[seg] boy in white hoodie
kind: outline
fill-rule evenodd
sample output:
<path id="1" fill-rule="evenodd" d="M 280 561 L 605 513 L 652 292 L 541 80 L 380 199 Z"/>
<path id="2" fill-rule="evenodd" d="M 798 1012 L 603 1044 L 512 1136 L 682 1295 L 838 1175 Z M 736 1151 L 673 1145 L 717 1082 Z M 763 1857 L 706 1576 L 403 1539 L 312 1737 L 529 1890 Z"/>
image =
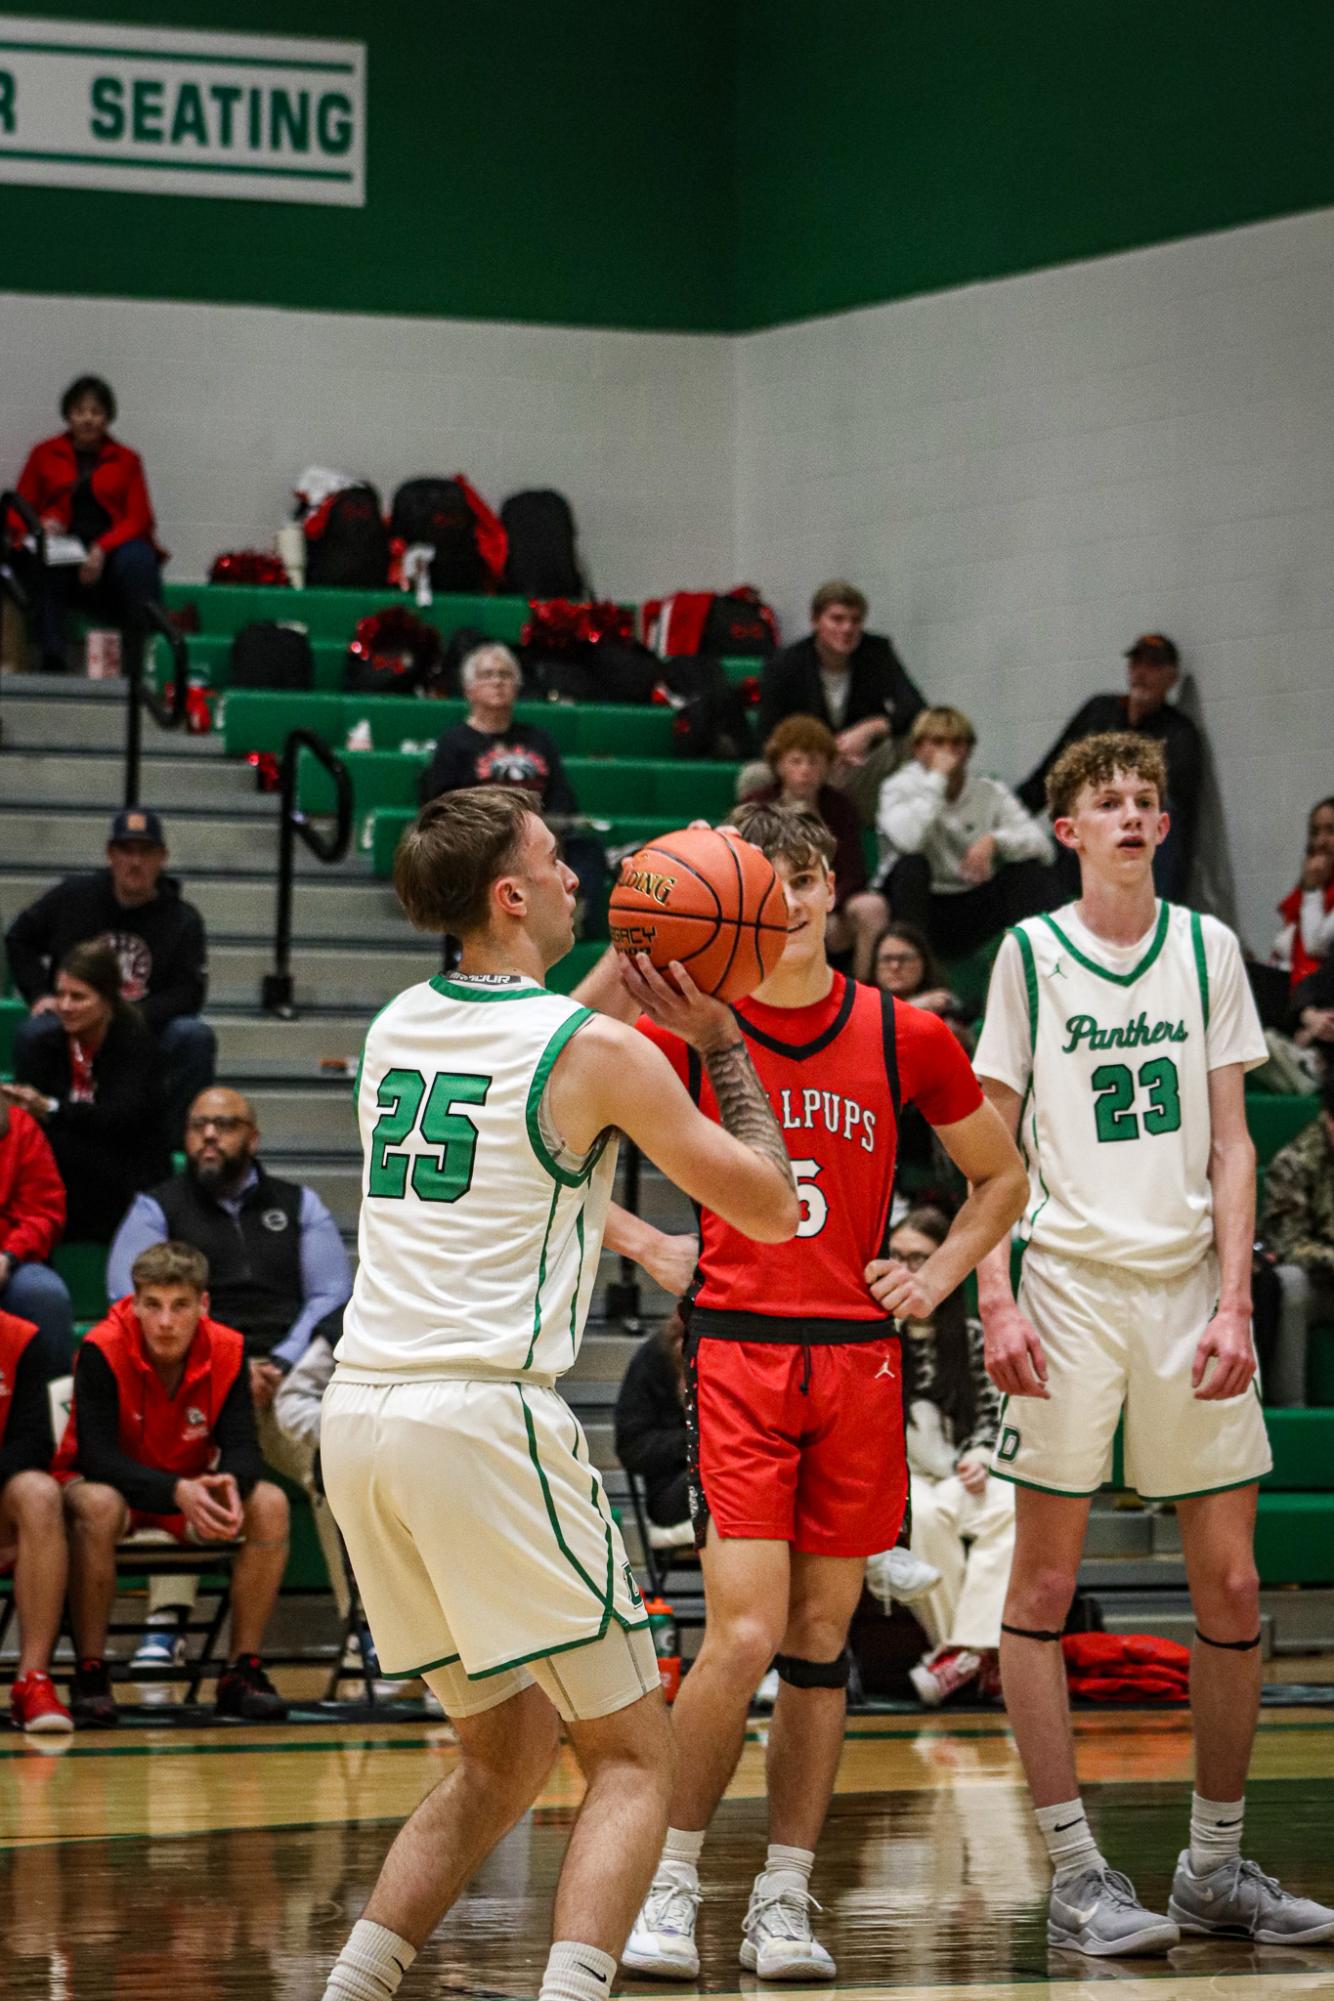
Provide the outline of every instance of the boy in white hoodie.
<path id="1" fill-rule="evenodd" d="M 966 954 L 1011 924 L 1050 905 L 1056 895 L 1051 837 L 1001 781 L 968 770 L 977 735 L 969 718 L 956 708 L 943 706 L 922 710 L 911 727 L 909 759 L 881 787 L 877 816 L 883 866 L 878 886 L 887 894 L 896 921 L 918 924 L 946 958 Z"/>

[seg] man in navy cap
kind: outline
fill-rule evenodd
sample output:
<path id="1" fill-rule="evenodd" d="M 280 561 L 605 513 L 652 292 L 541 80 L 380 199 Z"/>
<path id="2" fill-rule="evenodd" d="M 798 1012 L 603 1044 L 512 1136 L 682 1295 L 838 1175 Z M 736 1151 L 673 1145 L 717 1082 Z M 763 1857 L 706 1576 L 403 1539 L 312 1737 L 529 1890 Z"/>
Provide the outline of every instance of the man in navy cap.
<path id="1" fill-rule="evenodd" d="M 160 815 L 145 807 L 128 807 L 114 817 L 106 852 L 107 868 L 62 879 L 16 917 L 5 938 L 12 981 L 31 1011 L 16 1033 L 16 1051 L 26 1038 L 62 1032 L 53 1010 L 55 969 L 72 946 L 94 940 L 110 945 L 120 960 L 123 998 L 135 1004 L 158 1041 L 164 1065 L 173 1143 L 178 1144 L 188 1104 L 213 1081 L 216 1052 L 214 1032 L 199 1018 L 207 985 L 205 932 L 201 913 L 181 896 L 178 880 L 163 873 L 168 857 Z"/>
<path id="2" fill-rule="evenodd" d="M 1072 717 L 1050 750 L 1016 792 L 1031 813 L 1044 810 L 1046 773 L 1069 744 L 1106 731 L 1135 731 L 1161 743 L 1167 760 L 1168 792 L 1164 803 L 1172 825 L 1155 858 L 1154 881 L 1159 894 L 1172 901 L 1185 901 L 1195 843 L 1203 768 L 1203 744 L 1195 722 L 1167 700 L 1179 677 L 1179 652 L 1174 642 L 1162 633 L 1140 635 L 1126 651 L 1128 686 L 1125 694 L 1095 694 Z M 1069 860 L 1068 851 L 1062 851 L 1057 860 Z"/>

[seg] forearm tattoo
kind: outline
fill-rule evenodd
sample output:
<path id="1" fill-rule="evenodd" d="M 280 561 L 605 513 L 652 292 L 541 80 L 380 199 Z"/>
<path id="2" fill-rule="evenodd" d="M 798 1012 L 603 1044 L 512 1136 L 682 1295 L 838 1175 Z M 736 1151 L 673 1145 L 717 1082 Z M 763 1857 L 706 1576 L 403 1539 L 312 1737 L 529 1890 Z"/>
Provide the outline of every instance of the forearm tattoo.
<path id="1" fill-rule="evenodd" d="M 739 1041 L 724 1048 L 704 1053 L 703 1061 L 718 1104 L 720 1120 L 726 1130 L 754 1152 L 778 1166 L 786 1179 L 791 1180 L 791 1163 L 778 1123 L 743 1042 Z"/>

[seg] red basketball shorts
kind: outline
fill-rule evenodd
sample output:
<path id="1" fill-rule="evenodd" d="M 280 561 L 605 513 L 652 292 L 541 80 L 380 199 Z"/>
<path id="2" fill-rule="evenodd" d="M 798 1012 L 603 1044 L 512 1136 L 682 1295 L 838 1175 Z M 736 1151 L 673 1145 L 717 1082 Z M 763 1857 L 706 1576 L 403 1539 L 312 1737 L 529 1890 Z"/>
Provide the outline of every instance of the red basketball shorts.
<path id="1" fill-rule="evenodd" d="M 826 1345 L 722 1339 L 701 1335 L 691 1346 L 687 1376 L 692 1455 L 692 1511 L 701 1544 L 711 1519 L 721 1537 L 783 1540 L 802 1553 L 863 1558 L 894 1546 L 903 1520 L 908 1495 L 901 1346 L 898 1336 Z"/>

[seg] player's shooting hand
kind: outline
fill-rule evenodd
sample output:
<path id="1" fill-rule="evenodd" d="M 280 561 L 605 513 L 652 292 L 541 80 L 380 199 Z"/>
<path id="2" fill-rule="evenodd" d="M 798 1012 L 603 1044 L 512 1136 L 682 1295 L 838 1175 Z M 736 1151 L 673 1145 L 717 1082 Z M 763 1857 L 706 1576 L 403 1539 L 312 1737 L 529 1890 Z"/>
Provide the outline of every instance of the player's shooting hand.
<path id="1" fill-rule="evenodd" d="M 939 1302 L 939 1292 L 932 1282 L 928 1263 L 914 1270 L 898 1259 L 874 1259 L 864 1267 L 864 1277 L 873 1297 L 887 1313 L 896 1319 L 921 1322 L 930 1320 Z"/>
<path id="2" fill-rule="evenodd" d="M 670 1235 L 654 1230 L 639 1261 L 642 1267 L 664 1291 L 676 1297 L 687 1290 L 694 1275 L 699 1253 L 699 1239 L 693 1234 Z"/>
<path id="3" fill-rule="evenodd" d="M 984 1356 L 988 1375 L 996 1388 L 1006 1395 L 1048 1399 L 1047 1366 L 1042 1344 L 1035 1328 L 1014 1305 L 1008 1313 L 984 1315 Z"/>
<path id="4" fill-rule="evenodd" d="M 621 980 L 642 1011 L 660 1026 L 673 1032 L 704 1054 L 734 1044 L 740 1036 L 728 1005 L 700 992 L 680 962 L 671 962 L 671 981 L 656 969 L 645 953 L 624 954 L 619 961 Z"/>
<path id="5" fill-rule="evenodd" d="M 1256 1367 L 1249 1312 L 1243 1307 L 1221 1307 L 1206 1328 L 1198 1343 L 1192 1373 L 1192 1389 L 1197 1400 L 1224 1400 L 1242 1394 L 1253 1380 Z"/>

